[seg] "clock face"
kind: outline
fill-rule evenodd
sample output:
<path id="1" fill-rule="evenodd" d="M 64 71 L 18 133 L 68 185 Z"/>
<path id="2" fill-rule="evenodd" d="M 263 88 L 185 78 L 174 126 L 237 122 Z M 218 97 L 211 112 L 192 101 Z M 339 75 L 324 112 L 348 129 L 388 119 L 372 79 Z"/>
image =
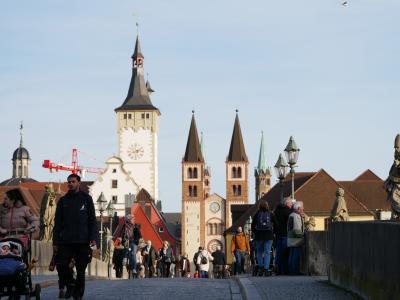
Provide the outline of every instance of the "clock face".
<path id="1" fill-rule="evenodd" d="M 211 212 L 216 213 L 220 210 L 220 206 L 219 203 L 215 202 L 213 202 L 210 204 L 210 208 Z"/>
<path id="2" fill-rule="evenodd" d="M 129 157 L 135 160 L 136 160 L 142 157 L 144 153 L 144 150 L 142 146 L 136 143 L 134 144 L 129 146 L 127 152 Z"/>

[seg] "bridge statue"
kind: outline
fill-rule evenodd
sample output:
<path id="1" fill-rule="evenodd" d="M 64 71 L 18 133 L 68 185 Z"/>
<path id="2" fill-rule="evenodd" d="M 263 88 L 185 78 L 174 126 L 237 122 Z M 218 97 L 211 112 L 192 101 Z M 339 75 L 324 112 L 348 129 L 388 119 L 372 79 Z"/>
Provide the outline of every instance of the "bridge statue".
<path id="1" fill-rule="evenodd" d="M 52 183 L 48 183 L 45 187 L 46 192 L 42 199 L 40 211 L 40 228 L 39 239 L 46 241 L 51 241 L 53 233 L 56 204 L 57 193 L 54 191 Z"/>
<path id="2" fill-rule="evenodd" d="M 336 192 L 336 199 L 333 206 L 331 213 L 331 221 L 349 221 L 348 209 L 347 208 L 346 202 L 344 198 L 344 192 L 343 188 L 338 188 Z"/>
<path id="3" fill-rule="evenodd" d="M 392 214 L 392 220 L 400 220 L 400 134 L 398 134 L 395 139 L 394 146 L 395 150 L 394 157 L 394 161 L 389 172 L 389 175 L 385 182 L 385 188 L 388 195 L 388 200 L 391 204 Z"/>

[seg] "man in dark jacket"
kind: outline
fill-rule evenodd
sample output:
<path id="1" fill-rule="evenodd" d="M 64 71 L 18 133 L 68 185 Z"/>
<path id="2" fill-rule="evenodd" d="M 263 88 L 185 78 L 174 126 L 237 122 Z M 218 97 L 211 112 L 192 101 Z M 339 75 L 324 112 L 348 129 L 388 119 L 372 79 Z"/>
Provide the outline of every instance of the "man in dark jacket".
<path id="1" fill-rule="evenodd" d="M 155 277 L 155 270 L 158 257 L 158 255 L 152 244 L 151 240 L 146 241 L 146 246 L 142 249 L 141 253 L 143 257 L 143 262 L 145 269 L 145 273 L 147 278 Z"/>
<path id="2" fill-rule="evenodd" d="M 219 278 L 217 279 L 224 278 L 225 278 L 225 273 L 226 259 L 225 255 L 221 250 L 221 246 L 217 245 L 219 246 L 216 246 L 216 251 L 215 251 L 211 254 L 213 257 L 213 268 L 214 278 Z"/>
<path id="3" fill-rule="evenodd" d="M 283 202 L 278 204 L 276 208 L 274 213 L 277 221 L 277 227 L 275 231 L 276 235 L 276 255 L 275 259 L 276 273 L 279 274 L 288 274 L 288 259 L 287 236 L 287 225 L 289 216 L 292 212 L 292 200 L 289 198 L 285 198 Z"/>
<path id="4" fill-rule="evenodd" d="M 85 270 L 91 258 L 91 248 L 95 250 L 98 237 L 98 232 L 93 201 L 90 195 L 80 191 L 80 178 L 77 174 L 72 174 L 67 177 L 68 187 L 68 192 L 65 196 L 61 197 L 57 204 L 53 236 L 53 248 L 56 255 L 56 262 L 59 266 L 60 272 L 60 280 L 66 283 L 67 287 L 65 298 L 70 298 L 72 294 L 75 299 L 82 299 L 85 287 Z M 74 258 L 77 276 L 75 281 L 73 275 L 69 265 Z"/>

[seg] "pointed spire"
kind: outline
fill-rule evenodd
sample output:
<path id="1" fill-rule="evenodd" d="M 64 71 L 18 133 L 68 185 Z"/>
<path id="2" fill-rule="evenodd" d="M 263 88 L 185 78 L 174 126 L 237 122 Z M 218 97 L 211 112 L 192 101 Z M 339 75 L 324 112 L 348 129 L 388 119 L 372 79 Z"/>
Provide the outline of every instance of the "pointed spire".
<path id="1" fill-rule="evenodd" d="M 127 96 L 123 104 L 119 107 L 115 109 L 115 111 L 136 110 L 154 110 L 159 111 L 152 103 L 149 95 L 149 91 L 146 85 L 144 77 L 144 73 L 143 62 L 144 57 L 142 53 L 139 40 L 139 36 L 137 36 L 134 54 L 132 55 L 133 63 L 132 75 L 130 84 Z"/>
<path id="2" fill-rule="evenodd" d="M 144 57 L 142 53 L 139 39 L 139 35 L 137 35 L 135 46 L 134 52 L 131 58 L 134 59 L 138 58 L 142 58 L 143 59 Z"/>
<path id="3" fill-rule="evenodd" d="M 149 94 L 153 93 L 154 92 L 155 92 L 152 88 L 149 81 L 149 74 L 147 73 L 146 88 Z"/>
<path id="4" fill-rule="evenodd" d="M 192 111 L 192 118 L 188 137 L 185 154 L 183 160 L 185 162 L 204 162 L 204 159 L 201 150 L 201 146 L 199 142 L 198 134 L 195 120 L 194 111 Z"/>
<path id="5" fill-rule="evenodd" d="M 264 140 L 263 130 L 261 133 L 261 141 L 259 155 L 258 163 L 257 168 L 259 172 L 262 171 L 265 173 L 266 173 L 267 167 L 267 165 L 265 157 Z"/>
<path id="6" fill-rule="evenodd" d="M 236 115 L 233 132 L 227 161 L 243 161 L 248 162 L 248 159 L 246 154 L 243 140 L 241 130 L 238 114 L 238 110 L 236 110 Z"/>
<path id="7" fill-rule="evenodd" d="M 20 146 L 18 147 L 23 148 L 23 121 L 21 121 L 20 126 Z"/>

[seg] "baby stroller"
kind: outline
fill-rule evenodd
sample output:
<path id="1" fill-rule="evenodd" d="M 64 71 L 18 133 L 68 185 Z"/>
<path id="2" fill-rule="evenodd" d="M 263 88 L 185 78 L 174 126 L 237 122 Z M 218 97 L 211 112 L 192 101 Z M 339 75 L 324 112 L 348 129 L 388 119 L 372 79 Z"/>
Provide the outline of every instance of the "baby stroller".
<path id="1" fill-rule="evenodd" d="M 0 240 L 1 244 L 9 247 L 9 253 L 0 255 L 0 298 L 8 296 L 8 299 L 21 299 L 21 295 L 25 299 L 30 299 L 34 296 L 36 300 L 41 299 L 41 288 L 40 284 L 36 284 L 34 288 L 32 284 L 31 267 L 29 267 L 31 262 L 31 242 L 32 234 L 15 237 L 7 237 Z"/>

